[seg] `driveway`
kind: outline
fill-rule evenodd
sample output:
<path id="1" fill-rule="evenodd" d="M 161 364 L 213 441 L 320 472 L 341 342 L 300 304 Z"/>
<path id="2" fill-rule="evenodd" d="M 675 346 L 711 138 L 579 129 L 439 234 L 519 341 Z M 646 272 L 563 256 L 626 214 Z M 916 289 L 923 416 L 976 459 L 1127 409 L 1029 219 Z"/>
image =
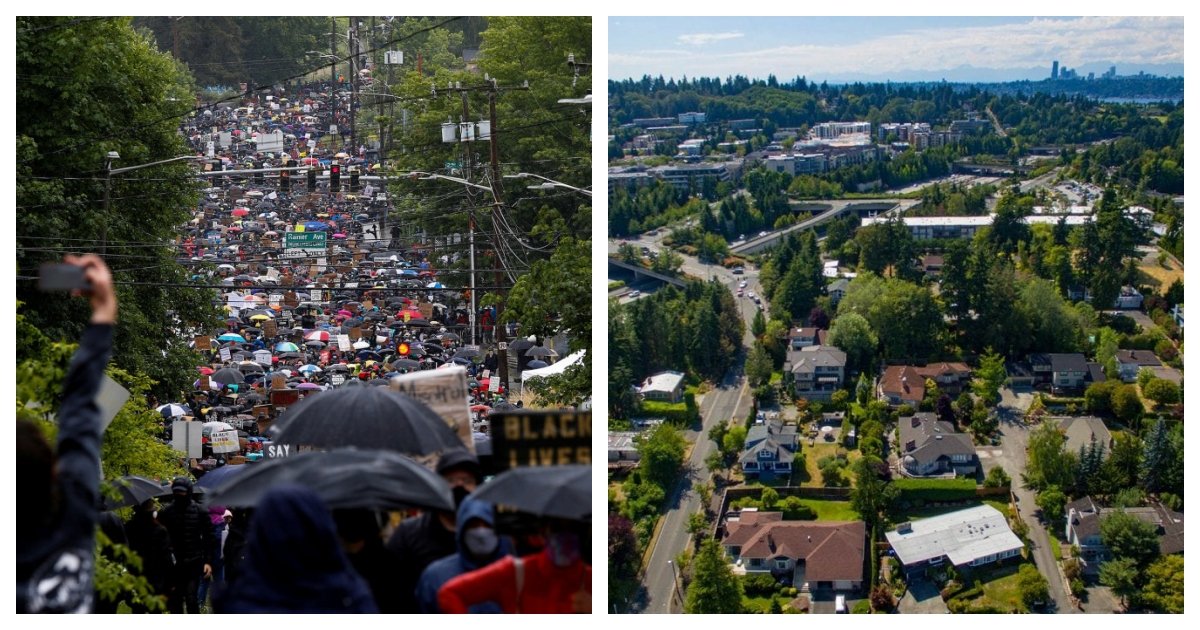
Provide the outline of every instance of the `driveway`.
<path id="1" fill-rule="evenodd" d="M 940 592 L 933 583 L 923 579 L 914 579 L 908 584 L 908 589 L 896 608 L 900 614 L 948 614 L 949 610 L 940 596 Z"/>

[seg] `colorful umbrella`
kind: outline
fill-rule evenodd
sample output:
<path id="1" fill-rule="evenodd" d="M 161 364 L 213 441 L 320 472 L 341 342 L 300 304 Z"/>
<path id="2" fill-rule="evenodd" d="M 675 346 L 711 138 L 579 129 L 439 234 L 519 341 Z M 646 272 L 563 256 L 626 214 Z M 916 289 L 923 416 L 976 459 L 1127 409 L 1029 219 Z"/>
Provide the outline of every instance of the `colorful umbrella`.
<path id="1" fill-rule="evenodd" d="M 289 342 L 279 342 L 274 348 L 274 352 L 297 352 L 300 350 L 296 344 Z"/>
<path id="2" fill-rule="evenodd" d="M 240 335 L 235 333 L 225 333 L 218 337 L 218 341 L 223 342 L 227 342 L 246 343 L 246 339 Z"/>

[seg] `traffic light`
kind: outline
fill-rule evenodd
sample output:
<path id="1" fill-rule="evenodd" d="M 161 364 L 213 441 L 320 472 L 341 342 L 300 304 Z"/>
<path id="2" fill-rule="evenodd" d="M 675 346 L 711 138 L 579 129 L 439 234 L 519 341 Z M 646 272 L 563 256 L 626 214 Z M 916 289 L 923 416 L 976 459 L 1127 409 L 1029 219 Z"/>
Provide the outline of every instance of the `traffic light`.
<path id="1" fill-rule="evenodd" d="M 340 192 L 340 165 L 333 164 L 330 168 L 330 192 Z"/>
<path id="2" fill-rule="evenodd" d="M 290 189 L 290 171 L 286 170 L 280 170 L 279 175 L 279 187 L 282 192 L 288 192 Z M 283 168 L 285 169 L 291 167 L 291 163 L 290 159 L 283 162 Z"/>
<path id="3" fill-rule="evenodd" d="M 311 166 L 307 172 L 307 188 L 309 192 L 315 192 L 317 188 L 316 170 L 313 168 Z"/>
<path id="4" fill-rule="evenodd" d="M 350 192 L 357 192 L 359 189 L 359 170 L 356 168 L 352 168 L 350 171 Z"/>

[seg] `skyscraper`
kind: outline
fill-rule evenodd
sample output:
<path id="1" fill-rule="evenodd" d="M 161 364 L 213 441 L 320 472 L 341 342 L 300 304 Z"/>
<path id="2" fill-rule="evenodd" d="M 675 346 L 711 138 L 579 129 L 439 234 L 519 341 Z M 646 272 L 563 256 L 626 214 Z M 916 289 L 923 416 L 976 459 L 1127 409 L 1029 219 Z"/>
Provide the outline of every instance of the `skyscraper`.
<path id="1" fill-rule="evenodd" d="M 1055 59 L 1052 64 L 1052 68 L 1051 79 L 1057 79 L 1059 74 L 1059 62 Z"/>

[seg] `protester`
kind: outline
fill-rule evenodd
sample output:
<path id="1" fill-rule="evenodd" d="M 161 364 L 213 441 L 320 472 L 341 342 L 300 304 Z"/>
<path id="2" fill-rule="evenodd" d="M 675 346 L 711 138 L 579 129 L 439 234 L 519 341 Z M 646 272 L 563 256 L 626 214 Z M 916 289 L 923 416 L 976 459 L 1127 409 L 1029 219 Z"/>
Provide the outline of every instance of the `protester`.
<path id="1" fill-rule="evenodd" d="M 173 613 L 200 613 L 198 596 L 200 581 L 212 576 L 212 524 L 207 512 L 194 501 L 192 496 L 193 484 L 187 477 L 176 477 L 172 484 L 173 500 L 159 512 L 159 518 L 169 533 L 175 558 L 175 565 L 168 600 L 168 610 Z"/>
<path id="2" fill-rule="evenodd" d="M 218 585 L 224 581 L 224 562 L 222 551 L 227 535 L 228 518 L 231 518 L 232 514 L 222 506 L 209 506 L 208 511 L 209 517 L 212 524 L 212 535 L 211 540 L 212 548 L 210 555 L 212 566 L 211 574 L 203 578 L 200 582 L 198 596 L 198 600 L 202 606 L 207 603 L 210 590 L 213 585 Z"/>
<path id="3" fill-rule="evenodd" d="M 438 591 L 438 604 L 443 613 L 467 613 L 472 606 L 481 602 L 498 602 L 504 613 L 591 613 L 591 567 L 584 562 L 582 554 L 582 535 L 578 524 L 564 521 L 551 521 L 546 527 L 546 545 L 541 552 L 521 557 L 508 556 L 483 568 L 451 579 Z"/>
<path id="4" fill-rule="evenodd" d="M 150 499 L 134 508 L 133 516 L 126 524 L 125 529 L 129 542 L 130 549 L 138 554 L 142 562 L 142 570 L 141 575 L 145 577 L 155 594 L 164 596 L 168 593 L 174 568 L 174 563 L 169 534 L 164 526 L 157 520 L 156 500 Z"/>
<path id="5" fill-rule="evenodd" d="M 394 595 L 404 588 L 390 552 L 385 547 L 378 518 L 375 510 L 363 509 L 342 509 L 333 512 L 339 538 L 354 570 L 367 582 L 379 610 L 382 614 L 391 614 L 409 612 L 403 609 L 403 601 Z"/>
<path id="6" fill-rule="evenodd" d="M 341 547 L 333 518 L 325 504 L 310 489 L 294 484 L 283 484 L 269 491 L 260 502 L 250 523 L 245 559 L 239 577 L 217 592 L 213 611 L 221 613 L 378 613 L 367 583 L 354 571 Z"/>
<path id="7" fill-rule="evenodd" d="M 489 503 L 468 498 L 459 507 L 457 518 L 457 532 L 458 552 L 434 562 L 427 567 L 419 579 L 416 594 L 420 613 L 440 613 L 437 601 L 437 593 L 446 582 L 459 575 L 477 570 L 509 554 L 510 550 L 507 540 L 499 536 L 495 529 L 494 507 Z M 492 601 L 486 601 L 470 606 L 469 613 L 502 613 L 499 603 Z"/>
<path id="8" fill-rule="evenodd" d="M 96 255 L 66 256 L 65 262 L 83 267 L 93 313 L 64 379 L 62 403 L 58 411 L 57 448 L 52 450 L 37 425 L 20 419 L 17 423 L 17 490 L 16 588 L 18 612 L 50 613 L 55 612 L 84 613 L 92 611 L 95 533 L 98 518 L 101 426 L 96 396 L 110 353 L 118 309 L 110 271 L 104 262 Z"/>

